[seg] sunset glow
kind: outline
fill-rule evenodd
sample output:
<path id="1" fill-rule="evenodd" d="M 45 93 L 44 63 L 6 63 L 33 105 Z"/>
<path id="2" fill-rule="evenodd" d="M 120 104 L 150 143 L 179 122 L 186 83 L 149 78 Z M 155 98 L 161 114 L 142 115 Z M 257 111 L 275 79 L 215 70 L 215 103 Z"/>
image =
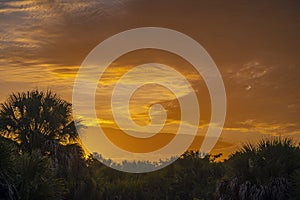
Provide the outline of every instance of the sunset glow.
<path id="1" fill-rule="evenodd" d="M 223 153 L 225 157 L 240 147 L 241 143 L 255 142 L 262 138 L 272 136 L 285 136 L 300 141 L 300 97 L 299 60 L 300 42 L 298 3 L 294 0 L 288 5 L 278 1 L 271 6 L 266 2 L 259 2 L 259 8 L 252 2 L 239 2 L 229 5 L 222 1 L 194 1 L 190 4 L 186 4 L 182 1 L 172 1 L 172 5 L 167 1 L 127 1 L 79 1 L 75 4 L 65 3 L 52 5 L 49 1 L 7 1 L 0 4 L 0 101 L 4 102 L 11 92 L 25 91 L 31 89 L 52 90 L 71 103 L 73 86 L 78 70 L 83 61 L 91 50 L 102 41 L 115 34 L 129 29 L 150 26 L 170 28 L 182 32 L 199 42 L 209 53 L 217 65 L 224 81 L 227 97 L 227 115 L 225 125 L 218 143 L 213 149 L 213 153 Z M 82 124 L 89 126 L 96 126 L 101 124 L 111 141 L 126 150 L 136 152 L 146 152 L 160 148 L 172 140 L 180 122 L 180 112 L 178 100 L 171 91 L 164 87 L 154 84 L 146 85 L 135 92 L 130 101 L 130 110 L 131 118 L 135 123 L 144 126 L 150 123 L 149 112 L 150 105 L 160 103 L 166 111 L 167 117 L 164 128 L 155 136 L 145 139 L 134 138 L 124 133 L 114 121 L 110 106 L 113 89 L 120 78 L 131 69 L 142 64 L 155 62 L 170 66 L 179 71 L 189 81 L 199 100 L 199 107 L 201 112 L 197 135 L 190 149 L 199 149 L 210 123 L 211 111 L 211 103 L 207 87 L 202 78 L 188 61 L 172 53 L 159 50 L 148 49 L 130 52 L 116 59 L 99 80 L 95 99 L 97 120 L 82 118 Z M 166 82 L 174 80 L 174 87 L 180 88 L 182 97 L 189 95 L 187 88 L 181 88 L 181 83 L 162 71 L 159 79 Z M 150 75 L 140 71 L 139 78 L 143 79 Z M 99 10 L 91 12 L 96 5 Z"/>

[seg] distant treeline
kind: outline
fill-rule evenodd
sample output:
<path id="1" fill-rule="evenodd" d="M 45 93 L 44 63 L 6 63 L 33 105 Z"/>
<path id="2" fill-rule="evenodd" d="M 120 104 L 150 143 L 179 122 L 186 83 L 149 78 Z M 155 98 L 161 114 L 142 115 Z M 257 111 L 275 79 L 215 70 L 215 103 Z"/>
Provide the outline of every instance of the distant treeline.
<path id="1" fill-rule="evenodd" d="M 172 164 L 158 171 L 142 174 L 131 174 L 117 171 L 106 166 L 100 162 L 91 155 L 87 157 L 79 144 L 79 140 L 71 113 L 71 104 L 49 91 L 43 92 L 34 90 L 22 93 L 12 94 L 0 107 L 0 199 L 14 200 L 18 199 L 31 200 L 50 199 L 119 200 L 162 199 L 175 200 L 209 200 L 213 199 L 222 200 L 295 200 L 300 199 L 300 146 L 289 139 L 279 137 L 266 139 L 255 145 L 247 144 L 223 162 L 215 162 L 220 155 L 213 155 L 199 156 L 199 152 L 188 151 Z"/>

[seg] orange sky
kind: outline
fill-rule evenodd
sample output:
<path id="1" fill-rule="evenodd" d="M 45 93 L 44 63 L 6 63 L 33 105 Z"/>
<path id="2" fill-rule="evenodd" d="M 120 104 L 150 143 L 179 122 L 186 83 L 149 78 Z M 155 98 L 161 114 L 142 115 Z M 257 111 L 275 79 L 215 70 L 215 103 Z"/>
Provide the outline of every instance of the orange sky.
<path id="1" fill-rule="evenodd" d="M 0 101 L 3 102 L 10 93 L 32 89 L 50 89 L 71 102 L 73 84 L 80 65 L 89 52 L 102 41 L 110 36 L 132 28 L 150 26 L 170 28 L 188 35 L 200 43 L 209 53 L 217 65 L 223 78 L 227 94 L 227 116 L 225 126 L 218 144 L 214 149 L 214 153 L 223 152 L 227 155 L 244 142 L 255 141 L 263 137 L 280 135 L 294 138 L 300 142 L 300 92 L 300 56 L 300 2 L 295 0 L 285 1 L 244 1 L 232 0 L 228 1 L 164 0 L 129 0 L 71 1 L 38 1 L 5 1 L 0 3 Z M 129 53 L 119 58 L 106 72 L 97 90 L 96 104 L 99 121 L 115 139 L 116 144 L 122 140 L 107 108 L 101 102 L 109 102 L 108 95 L 117 79 L 130 68 L 143 63 L 158 62 L 174 67 L 186 76 L 196 90 L 201 110 L 201 119 L 199 127 L 199 138 L 192 146 L 197 149 L 201 142 L 201 136 L 205 133 L 210 117 L 210 101 L 206 87 L 200 76 L 194 75 L 192 67 L 184 60 L 170 53 L 156 50 L 145 50 Z M 151 86 L 143 90 L 137 91 L 132 99 L 131 110 L 132 118 L 139 124 L 145 124 L 149 121 L 147 105 L 157 102 L 162 103 L 168 112 L 167 126 L 163 129 L 158 143 L 149 145 L 146 149 L 160 146 L 170 139 L 179 119 L 178 103 L 167 89 Z M 139 152 L 141 147 L 127 146 Z M 168 99 L 157 99 L 163 94 Z M 167 81 L 173 78 L 161 75 Z"/>

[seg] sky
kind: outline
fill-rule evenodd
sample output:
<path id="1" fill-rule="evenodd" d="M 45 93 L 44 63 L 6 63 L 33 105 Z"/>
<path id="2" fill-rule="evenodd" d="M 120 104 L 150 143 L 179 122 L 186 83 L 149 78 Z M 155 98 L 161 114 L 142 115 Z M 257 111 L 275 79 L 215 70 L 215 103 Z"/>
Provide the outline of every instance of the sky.
<path id="1" fill-rule="evenodd" d="M 1 1 L 0 3 L 0 102 L 4 101 L 13 92 L 26 91 L 31 89 L 52 90 L 68 101 L 72 102 L 72 91 L 77 72 L 81 64 L 91 50 L 104 40 L 117 33 L 134 28 L 143 27 L 163 27 L 182 32 L 200 43 L 212 57 L 218 67 L 224 82 L 227 98 L 227 113 L 225 125 L 218 143 L 213 150 L 213 154 L 223 152 L 226 156 L 244 143 L 255 142 L 265 137 L 276 136 L 291 137 L 300 142 L 300 55 L 300 2 L 296 0 L 252 1 L 244 0 L 214 1 L 192 0 L 92 0 L 74 1 L 65 0 Z M 201 77 L 195 74 L 191 65 L 183 59 L 169 52 L 148 49 L 129 53 L 118 58 L 103 75 L 97 88 L 96 105 L 98 121 L 108 133 L 108 137 L 123 148 L 138 152 L 142 150 L 154 148 L 150 140 L 146 146 L 147 140 L 141 145 L 127 145 L 129 141 L 133 144 L 137 142 L 120 133 L 107 107 L 110 101 L 109 96 L 118 79 L 130 69 L 137 65 L 149 62 L 159 62 L 173 67 L 186 76 L 197 93 L 201 112 L 201 120 L 199 124 L 198 141 L 194 141 L 191 148 L 198 149 L 210 121 L 210 101 L 206 86 Z M 159 138 L 154 146 L 158 148 L 173 138 L 174 132 L 180 120 L 178 101 L 170 91 L 158 86 L 149 85 L 134 94 L 130 107 L 131 117 L 137 124 L 147 125 L 149 121 L 147 106 L 160 102 L 168 112 L 167 124 Z M 172 81 L 173 77 L 163 73 L 160 78 L 165 81 Z M 175 87 L 181 87 L 180 83 L 174 83 Z M 140 73 L 141 79 L 148 74 Z M 187 95 L 183 87 L 182 96 Z"/>

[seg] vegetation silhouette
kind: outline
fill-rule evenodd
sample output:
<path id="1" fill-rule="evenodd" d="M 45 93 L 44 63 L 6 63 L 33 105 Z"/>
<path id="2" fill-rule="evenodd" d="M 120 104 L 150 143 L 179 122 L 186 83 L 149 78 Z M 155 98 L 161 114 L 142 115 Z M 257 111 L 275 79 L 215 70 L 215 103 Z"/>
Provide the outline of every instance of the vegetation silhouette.
<path id="1" fill-rule="evenodd" d="M 223 162 L 215 162 L 220 155 L 203 155 L 196 151 L 188 151 L 172 164 L 158 171 L 142 174 L 132 174 L 120 172 L 106 166 L 95 158 L 101 159 L 100 155 L 84 155 L 71 115 L 71 104 L 63 100 L 50 91 L 44 92 L 36 90 L 13 94 L 0 106 L 0 199 L 16 200 L 54 199 L 101 199 L 107 200 L 164 199 L 201 200 L 205 199 L 230 200 L 284 200 L 288 199 L 295 200 L 300 199 L 300 147 L 290 139 L 284 138 L 270 138 L 262 140 L 257 145 L 247 144 L 233 154 Z M 123 165 L 133 166 L 138 163 L 124 162 Z M 139 163 L 147 167 L 154 164 L 150 162 Z M 113 164 L 106 160 L 107 164 Z"/>

